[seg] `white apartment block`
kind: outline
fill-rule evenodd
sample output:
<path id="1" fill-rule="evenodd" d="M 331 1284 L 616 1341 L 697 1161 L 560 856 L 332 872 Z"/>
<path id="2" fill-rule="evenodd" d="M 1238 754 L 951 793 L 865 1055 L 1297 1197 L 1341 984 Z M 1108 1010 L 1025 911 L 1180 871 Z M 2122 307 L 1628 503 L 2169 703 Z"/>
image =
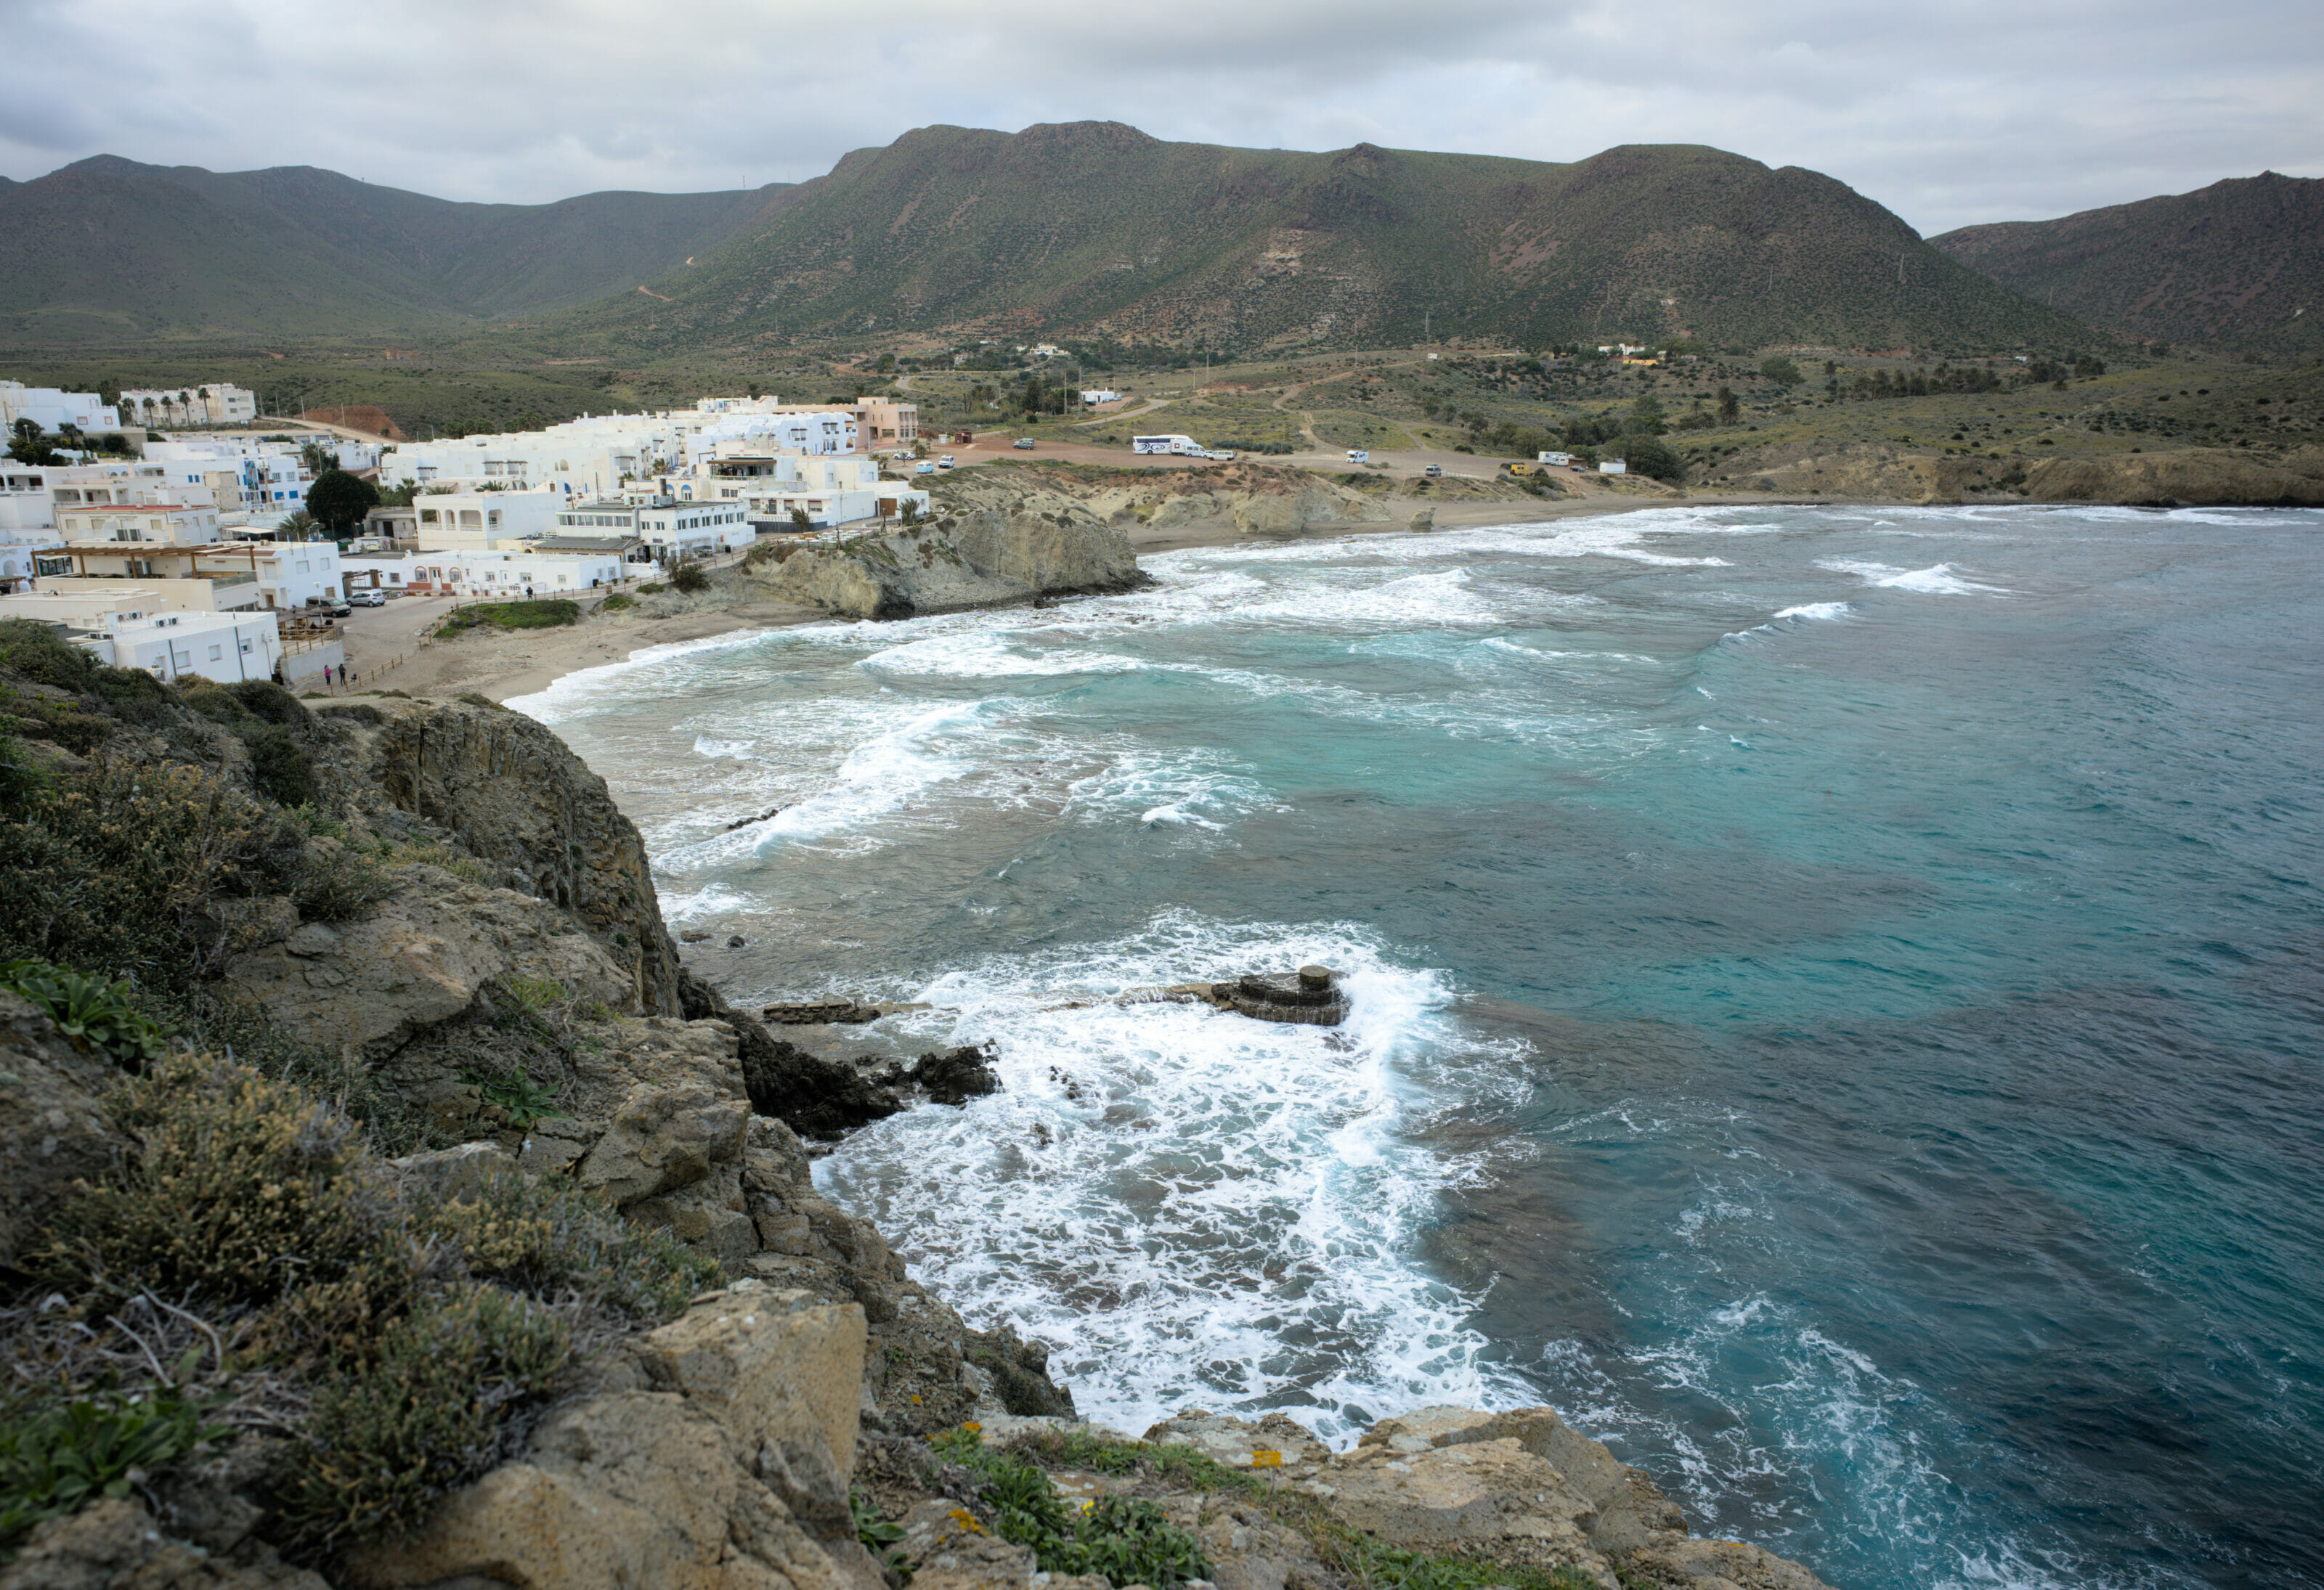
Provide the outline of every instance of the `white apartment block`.
<path id="1" fill-rule="evenodd" d="M 613 585 L 638 573 L 637 565 L 626 563 L 618 546 L 591 552 L 537 552 L 521 550 L 440 549 L 350 556 L 341 565 L 346 593 L 374 589 L 431 595 L 478 596 L 496 599 L 559 596 Z"/>
<path id="2" fill-rule="evenodd" d="M 241 424 L 255 421 L 258 412 L 255 393 L 225 383 L 167 389 L 124 390 L 120 395 L 119 410 L 126 423 L 153 427 Z"/>
<path id="3" fill-rule="evenodd" d="M 10 431 L 19 418 L 32 418 L 45 431 L 53 433 L 68 423 L 87 433 L 118 429 L 122 423 L 115 408 L 102 403 L 97 393 L 74 393 L 53 388 L 34 388 L 12 380 L 0 380 L 0 432 Z"/>
<path id="4" fill-rule="evenodd" d="M 278 621 L 273 614 L 196 613 L 163 613 L 137 620 L 117 614 L 107 617 L 98 633 L 73 639 L 100 661 L 118 667 L 144 669 L 169 682 L 197 676 L 224 683 L 270 678 L 284 658 Z"/>
<path id="5" fill-rule="evenodd" d="M 749 518 L 762 529 L 777 531 L 791 529 L 793 509 L 805 510 L 812 525 L 826 527 L 886 515 L 898 518 L 908 502 L 922 514 L 930 509 L 928 492 L 881 479 L 877 460 L 862 456 L 830 458 L 749 452 L 736 447 L 706 460 L 702 468 L 691 476 L 668 476 L 656 483 L 661 492 L 678 500 L 741 503 Z"/>
<path id="6" fill-rule="evenodd" d="M 420 547 L 432 550 L 487 549 L 512 546 L 558 531 L 559 512 L 569 501 L 564 494 L 551 491 L 429 492 L 416 497 L 411 507 Z"/>

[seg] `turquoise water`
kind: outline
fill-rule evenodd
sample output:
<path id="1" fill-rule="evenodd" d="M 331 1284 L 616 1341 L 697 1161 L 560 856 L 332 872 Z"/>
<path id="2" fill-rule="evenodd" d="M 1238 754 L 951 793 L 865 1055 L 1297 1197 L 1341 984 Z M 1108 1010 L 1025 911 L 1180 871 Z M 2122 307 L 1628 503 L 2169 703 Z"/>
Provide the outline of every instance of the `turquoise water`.
<path id="1" fill-rule="evenodd" d="M 1677 510 L 1560 524 L 1168 555 L 1150 591 L 1056 608 L 724 638 L 575 676 L 526 703 L 605 775 L 646 833 L 671 920 L 751 941 L 691 958 L 740 998 L 849 990 L 932 1003 L 862 1041 L 914 1053 L 942 1040 L 997 1042 L 1006 1090 L 965 1110 L 915 1110 L 849 1140 L 817 1172 L 964 1309 L 1047 1337 L 1085 1411 L 1133 1430 L 1176 1406 L 1287 1410 L 1332 1438 L 1424 1402 L 1553 1402 L 1661 1479 L 1702 1531 L 1761 1540 L 1844 1586 L 2324 1585 L 2324 1128 L 2319 833 L 2324 620 L 2313 512 L 1984 510 Z M 1349 974 L 1355 1016 L 1339 1031 L 1270 1027 L 1190 1006 L 1105 1002 L 1122 989 L 1322 959 Z"/>

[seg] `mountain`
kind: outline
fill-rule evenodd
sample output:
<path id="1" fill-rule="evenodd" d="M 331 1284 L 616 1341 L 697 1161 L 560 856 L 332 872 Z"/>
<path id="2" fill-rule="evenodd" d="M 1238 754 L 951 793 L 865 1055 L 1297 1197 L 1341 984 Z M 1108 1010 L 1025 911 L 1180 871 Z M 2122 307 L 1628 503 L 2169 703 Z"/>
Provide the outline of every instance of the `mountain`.
<path id="1" fill-rule="evenodd" d="M 2324 179 L 2298 179 L 2265 171 L 2256 178 L 2226 179 L 2197 191 L 2083 212 L 2051 221 L 2003 223 L 1962 228 L 1931 240 L 1945 254 L 2031 298 L 2129 336 L 2203 345 L 2233 352 L 2324 353 Z"/>
<path id="2" fill-rule="evenodd" d="M 1375 148 L 1307 154 L 1161 142 L 1118 123 L 1035 126 L 1015 135 L 939 125 L 910 132 L 885 149 L 858 151 L 695 268 L 664 276 L 644 295 L 604 301 L 559 318 L 560 327 L 602 334 L 642 350 L 909 330 L 1206 341 L 1223 348 L 1411 342 L 1425 333 L 1552 341 L 1662 338 L 1683 332 L 1721 345 L 1794 344 L 1946 351 L 2089 343 L 2089 327 L 2006 291 L 1929 247 L 1899 218 L 1831 178 L 1698 146 L 1623 146 L 1571 164 Z"/>
<path id="3" fill-rule="evenodd" d="M 541 206 L 463 204 L 364 183 L 307 166 L 222 174 L 190 167 L 161 168 L 100 155 L 0 189 L 0 341 L 44 345 L 193 334 L 235 334 L 279 339 L 447 330 L 634 289 L 781 207 L 790 187 L 691 195 L 602 192 Z"/>

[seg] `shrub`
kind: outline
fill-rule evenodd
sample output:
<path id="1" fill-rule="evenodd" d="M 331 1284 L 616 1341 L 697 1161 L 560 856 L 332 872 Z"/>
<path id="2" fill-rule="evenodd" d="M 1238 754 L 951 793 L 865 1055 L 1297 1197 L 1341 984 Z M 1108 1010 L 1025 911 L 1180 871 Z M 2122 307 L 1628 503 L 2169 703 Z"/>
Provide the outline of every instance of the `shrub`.
<path id="1" fill-rule="evenodd" d="M 0 984 L 45 1009 L 67 1035 L 102 1050 L 124 1065 L 137 1070 L 166 1054 L 167 1031 L 135 1008 L 131 984 L 87 977 L 42 961 L 18 960 L 0 965 Z"/>
<path id="2" fill-rule="evenodd" d="M 1032 1549 L 1043 1572 L 1067 1575 L 1102 1574 L 1118 1586 L 1140 1584 L 1164 1589 L 1191 1579 L 1207 1578 L 1213 1570 L 1195 1535 L 1169 1522 L 1159 1505 L 1148 1499 L 1111 1496 L 1077 1510 L 1066 1506 L 1041 1466 L 1018 1454 L 984 1448 L 975 1433 L 964 1430 L 939 1437 L 929 1443 L 941 1456 L 975 1470 L 985 1478 L 984 1499 L 995 1511 L 994 1532 L 1003 1539 Z"/>
<path id="3" fill-rule="evenodd" d="M 694 1295 L 720 1282 L 717 1264 L 661 1235 L 630 1227 L 605 1205 L 567 1183 L 505 1175 L 489 1181 L 475 1199 L 442 1202 L 420 1213 L 416 1225 L 420 1235 L 457 1246 L 469 1275 L 543 1300 L 576 1299 L 630 1325 L 660 1325 L 682 1313 Z"/>
<path id="4" fill-rule="evenodd" d="M 289 891 L 303 919 L 337 923 L 355 919 L 392 891 L 394 885 L 375 859 L 337 841 L 309 841 L 304 848 Z"/>
<path id="5" fill-rule="evenodd" d="M 636 604 L 635 598 L 628 593 L 616 592 L 604 598 L 601 605 L 603 611 L 616 611 L 633 608 Z"/>
<path id="6" fill-rule="evenodd" d="M 530 630 L 574 624 L 579 619 L 579 605 L 570 599 L 555 598 L 473 604 L 460 608 L 440 621 L 438 633 L 446 637 L 488 625 L 504 630 Z"/>
<path id="7" fill-rule="evenodd" d="M 371 1358 L 329 1378 L 316 1392 L 308 1436 L 285 1497 L 285 1520 L 309 1546 L 327 1549 L 354 1539 L 408 1536 L 416 1530 L 437 1499 L 490 1468 L 500 1459 L 502 1425 L 512 1409 L 549 1394 L 571 1359 L 571 1339 L 563 1319 L 523 1298 L 490 1287 L 469 1285 L 425 1300 L 383 1332 Z"/>
<path id="8" fill-rule="evenodd" d="M 101 973 L 169 984 L 190 982 L 201 960 L 189 924 L 214 894 L 272 882 L 295 856 L 296 825 L 269 820 L 260 808 L 214 775 L 183 766 L 143 767 L 118 762 L 41 788 L 0 817 L 0 955 L 36 959 Z"/>
<path id="9" fill-rule="evenodd" d="M 148 1290 L 163 1297 L 192 1296 L 226 1306 L 271 1304 L 289 1288 L 342 1281 L 379 1246 L 395 1209 L 364 1172 L 368 1156 L 360 1132 L 349 1117 L 243 1065 L 204 1055 L 183 1055 L 159 1064 L 107 1098 L 114 1120 L 143 1140 L 143 1153 L 115 1179 L 79 1193 L 60 1209 L 44 1262 L 51 1273 L 115 1297 Z"/>
<path id="10" fill-rule="evenodd" d="M 119 1498 L 130 1495 L 134 1475 L 189 1456 L 226 1433 L 225 1427 L 205 1424 L 200 1405 L 164 1390 L 136 1397 L 41 1403 L 28 1398 L 0 1409 L 0 1554 L 5 1552 L 38 1521 L 71 1513 L 101 1496 Z"/>
<path id="11" fill-rule="evenodd" d="M 670 584 L 679 593 L 687 594 L 697 593 L 709 588 L 710 582 L 706 573 L 695 564 L 682 562 L 671 575 Z"/>
<path id="12" fill-rule="evenodd" d="M 637 589 L 639 594 L 657 594 L 668 588 L 660 583 L 646 582 L 640 584 Z"/>

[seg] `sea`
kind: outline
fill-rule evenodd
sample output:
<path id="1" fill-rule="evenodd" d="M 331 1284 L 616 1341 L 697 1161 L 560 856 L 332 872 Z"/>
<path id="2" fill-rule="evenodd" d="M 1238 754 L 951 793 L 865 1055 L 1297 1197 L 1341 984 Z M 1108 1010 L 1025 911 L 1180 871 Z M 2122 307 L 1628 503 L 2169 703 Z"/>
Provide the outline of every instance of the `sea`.
<path id="1" fill-rule="evenodd" d="M 1145 558 L 1146 589 L 1034 608 L 733 634 L 648 651 L 518 701 L 598 769 L 644 834 L 671 927 L 711 933 L 687 959 L 740 1003 L 842 994 L 925 1005 L 835 1041 L 861 1054 L 990 1043 L 1004 1089 L 964 1108 L 919 1107 L 847 1138 L 815 1167 L 828 1197 L 878 1221 L 920 1277 L 972 1318 L 1040 1337 L 1086 1416 L 1135 1434 L 1176 1409 L 1287 1413 L 1342 1446 L 1374 1420 L 1427 1404 L 1552 1405 L 1659 1481 L 1702 1533 L 1760 1542 L 1846 1590 L 2324 1585 L 2324 513 L 2074 508 L 1676 506 L 1608 518 L 1186 550 Z M 1140 991 L 1314 963 L 1335 970 L 1353 1004 L 1338 1028 L 1269 1025 Z"/>

